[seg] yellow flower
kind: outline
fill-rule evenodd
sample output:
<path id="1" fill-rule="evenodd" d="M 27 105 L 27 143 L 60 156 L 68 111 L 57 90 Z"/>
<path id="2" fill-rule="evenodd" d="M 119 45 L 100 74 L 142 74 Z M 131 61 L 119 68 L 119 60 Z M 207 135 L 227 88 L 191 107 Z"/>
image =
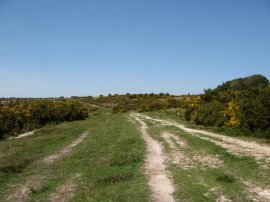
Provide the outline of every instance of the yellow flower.
<path id="1" fill-rule="evenodd" d="M 227 108 L 224 112 L 224 116 L 228 118 L 229 119 L 226 123 L 225 121 L 225 127 L 228 127 L 235 128 L 239 127 L 241 123 L 240 122 L 240 108 L 236 103 L 235 101 L 230 101 Z"/>

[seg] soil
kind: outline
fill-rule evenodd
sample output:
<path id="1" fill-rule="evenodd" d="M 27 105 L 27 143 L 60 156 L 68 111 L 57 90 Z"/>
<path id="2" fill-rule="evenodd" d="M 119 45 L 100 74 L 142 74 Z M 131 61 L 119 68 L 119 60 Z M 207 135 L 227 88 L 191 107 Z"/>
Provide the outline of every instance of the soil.
<path id="1" fill-rule="evenodd" d="M 245 141 L 238 138 L 222 135 L 206 131 L 195 129 L 188 128 L 181 124 L 171 121 L 164 120 L 143 115 L 139 114 L 136 113 L 136 116 L 143 118 L 161 123 L 165 125 L 171 125 L 176 127 L 190 134 L 209 141 L 214 143 L 226 149 L 230 152 L 236 155 L 243 156 L 249 156 L 253 157 L 259 162 L 263 162 L 264 166 L 266 162 L 269 166 L 270 162 L 270 147 L 251 141 Z"/>
<path id="2" fill-rule="evenodd" d="M 166 169 L 165 162 L 167 157 L 163 151 L 163 148 L 161 144 L 150 136 L 147 131 L 147 126 L 140 118 L 135 115 L 130 115 L 137 121 L 139 122 L 141 126 L 140 129 L 142 136 L 145 141 L 147 145 L 147 159 L 145 167 L 146 173 L 148 175 L 149 179 L 149 185 L 152 191 L 152 201 L 159 202 L 174 202 L 173 194 L 175 190 L 175 188 L 170 178 L 170 174 Z"/>

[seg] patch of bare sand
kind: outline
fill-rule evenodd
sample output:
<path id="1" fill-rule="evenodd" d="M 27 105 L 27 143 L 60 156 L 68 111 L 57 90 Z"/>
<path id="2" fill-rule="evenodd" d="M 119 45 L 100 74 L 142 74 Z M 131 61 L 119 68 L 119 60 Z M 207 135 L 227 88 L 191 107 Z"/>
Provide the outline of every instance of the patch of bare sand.
<path id="1" fill-rule="evenodd" d="M 77 139 L 71 144 L 65 148 L 59 151 L 55 154 L 45 157 L 43 160 L 44 163 L 48 163 L 48 164 L 52 163 L 60 158 L 65 155 L 71 152 L 72 152 L 73 148 L 77 146 L 79 144 L 87 137 L 88 133 L 88 131 L 84 133 Z"/>
<path id="2" fill-rule="evenodd" d="M 208 197 L 210 195 L 214 195 L 219 197 L 214 201 L 219 202 L 229 202 L 233 201 L 226 196 L 227 195 L 222 194 L 222 190 L 218 187 L 214 187 L 210 188 L 205 194 L 204 192 L 204 196 Z"/>
<path id="3" fill-rule="evenodd" d="M 216 198 L 216 202 L 230 202 L 233 200 L 228 199 L 227 196 L 223 195 L 221 195 L 217 200 Z"/>
<path id="4" fill-rule="evenodd" d="M 51 202 L 65 202 L 72 201 L 72 200 L 75 196 L 76 195 L 76 191 L 78 187 L 77 181 L 81 178 L 82 174 L 80 173 L 76 173 L 75 175 L 70 178 L 67 182 L 58 187 L 57 188 L 55 192 L 51 194 L 50 199 Z"/>
<path id="5" fill-rule="evenodd" d="M 173 194 L 175 190 L 175 189 L 171 180 L 169 176 L 170 174 L 166 169 L 165 163 L 166 157 L 163 151 L 162 145 L 157 141 L 152 138 L 151 137 L 148 133 L 147 130 L 147 126 L 141 119 L 136 116 L 132 114 L 131 115 L 132 117 L 139 122 L 141 126 L 140 128 L 142 135 L 143 138 L 147 144 L 147 159 L 145 167 L 146 172 L 149 177 L 149 185 L 152 191 L 152 201 L 159 202 L 174 202 Z"/>
<path id="6" fill-rule="evenodd" d="M 198 137 L 205 140 L 210 141 L 226 149 L 230 152 L 237 155 L 242 156 L 250 156 L 254 157 L 257 161 L 262 162 L 269 164 L 270 164 L 270 147 L 265 145 L 262 145 L 256 142 L 250 141 L 245 141 L 238 138 L 217 134 L 201 130 L 194 129 L 188 128 L 181 124 L 171 121 L 164 120 L 156 118 L 154 118 L 136 113 L 136 116 L 147 119 L 162 123 L 162 124 L 171 125 L 177 127 L 182 130 Z"/>
<path id="7" fill-rule="evenodd" d="M 24 184 L 20 184 L 19 186 L 11 187 L 11 188 L 16 190 L 10 194 L 7 197 L 7 201 L 12 202 L 16 201 L 17 202 L 23 202 L 27 200 L 29 194 L 33 192 L 35 192 L 41 189 L 42 187 L 43 182 L 45 181 L 48 176 L 44 176 L 34 176 L 29 178 Z"/>
<path id="8" fill-rule="evenodd" d="M 208 197 L 209 195 L 218 193 L 220 190 L 218 187 L 213 187 L 211 188 L 206 192 L 203 194 L 204 196 Z"/>
<path id="9" fill-rule="evenodd" d="M 223 164 L 223 161 L 220 160 L 218 155 L 214 155 L 204 154 L 193 152 L 188 155 L 189 156 L 185 155 L 184 151 L 187 147 L 187 145 L 184 141 L 180 140 L 179 136 L 176 135 L 171 133 L 165 132 L 166 133 L 162 133 L 162 136 L 165 140 L 170 146 L 171 150 L 170 159 L 172 162 L 180 167 L 185 170 L 198 167 L 207 168 L 216 168 Z M 175 145 L 175 143 L 179 145 L 181 147 L 180 148 Z"/>
<path id="10" fill-rule="evenodd" d="M 176 147 L 174 142 L 175 140 L 176 144 L 180 146 L 180 148 L 185 148 L 183 149 L 187 148 L 187 143 L 179 138 L 180 137 L 176 135 L 168 132 L 164 132 L 163 134 L 162 132 L 162 137 L 167 141 L 172 148 L 177 149 L 177 147 Z"/>
<path id="11" fill-rule="evenodd" d="M 249 182 L 245 181 L 244 183 L 247 187 L 247 191 L 249 194 L 248 198 L 253 201 L 260 202 L 269 202 L 270 200 L 270 189 L 268 188 L 262 188 L 251 182 Z"/>
<path id="12" fill-rule="evenodd" d="M 28 132 L 27 132 L 14 137 L 7 138 L 10 140 L 11 139 L 17 139 L 24 138 L 25 137 L 34 135 L 37 130 L 32 131 Z"/>

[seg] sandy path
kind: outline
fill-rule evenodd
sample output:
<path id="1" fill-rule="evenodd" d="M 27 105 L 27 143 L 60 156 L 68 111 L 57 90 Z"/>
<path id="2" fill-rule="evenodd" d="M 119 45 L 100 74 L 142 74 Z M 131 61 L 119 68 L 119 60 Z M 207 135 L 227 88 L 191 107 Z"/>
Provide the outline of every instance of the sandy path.
<path id="1" fill-rule="evenodd" d="M 35 176 L 31 176 L 22 184 L 11 185 L 11 190 L 7 197 L 6 196 L 6 201 L 11 202 L 22 202 L 27 201 L 29 194 L 34 191 L 40 191 L 44 182 L 48 177 L 49 176 L 42 174 L 44 175 Z"/>
<path id="2" fill-rule="evenodd" d="M 65 148 L 52 155 L 48 156 L 43 159 L 43 162 L 47 163 L 49 163 L 47 164 L 52 163 L 63 156 L 71 152 L 72 152 L 73 148 L 77 146 L 79 144 L 85 139 L 88 134 L 88 131 L 84 133 L 71 144 Z"/>
<path id="3" fill-rule="evenodd" d="M 51 194 L 50 200 L 48 201 L 55 202 L 64 202 L 73 201 L 71 200 L 75 197 L 77 188 L 78 188 L 78 184 L 75 182 L 77 181 L 81 178 L 82 174 L 81 173 L 77 173 L 71 177 L 68 181 L 58 187 L 57 188 L 55 192 Z"/>
<path id="4" fill-rule="evenodd" d="M 170 161 L 174 164 L 179 165 L 183 170 L 187 170 L 192 168 L 199 167 L 202 169 L 212 168 L 216 168 L 223 164 L 223 161 L 218 158 L 220 157 L 216 155 L 212 155 L 203 153 L 193 152 L 187 155 L 184 151 L 188 146 L 185 142 L 181 140 L 178 136 L 172 133 L 166 132 L 165 132 L 161 134 L 163 138 L 169 145 L 171 149 L 170 152 Z M 179 147 L 176 146 L 178 145 Z"/>
<path id="5" fill-rule="evenodd" d="M 250 141 L 246 141 L 233 137 L 226 136 L 213 133 L 201 130 L 188 128 L 181 124 L 171 121 L 164 120 L 156 118 L 154 118 L 136 113 L 135 115 L 139 117 L 158 122 L 162 123 L 162 124 L 174 126 L 182 130 L 200 138 L 203 139 L 207 140 L 216 144 L 226 149 L 230 152 L 234 154 L 242 156 L 245 155 L 254 157 L 256 160 L 266 162 L 268 165 L 270 162 L 270 147 L 262 145 L 258 143 Z"/>
<path id="6" fill-rule="evenodd" d="M 10 139 L 17 139 L 29 136 L 34 135 L 37 130 L 33 130 L 35 131 L 32 131 L 18 135 L 18 136 L 7 138 Z"/>
<path id="7" fill-rule="evenodd" d="M 141 125 L 140 129 L 144 140 L 147 144 L 147 159 L 145 167 L 147 173 L 149 177 L 149 185 L 152 191 L 152 201 L 159 202 L 173 202 L 175 201 L 172 195 L 174 193 L 175 189 L 169 177 L 169 173 L 166 169 L 165 162 L 166 158 L 164 152 L 163 154 L 163 149 L 160 143 L 152 138 L 151 137 L 148 133 L 147 130 L 147 126 L 140 118 L 133 114 L 131 114 L 132 117 L 138 121 Z"/>
<path id="8" fill-rule="evenodd" d="M 143 115 L 139 114 L 134 114 L 137 116 L 151 121 L 155 121 L 165 125 L 169 125 L 174 126 L 192 135 L 197 137 L 214 143 L 217 145 L 222 147 L 226 149 L 230 152 L 237 155 L 246 155 L 251 156 L 261 162 L 269 164 L 270 160 L 270 147 L 254 142 L 250 141 L 246 141 L 236 138 L 217 134 L 201 130 L 193 129 L 188 128 L 181 124 L 171 121 L 164 120 Z M 254 184 L 250 182 L 243 182 L 247 187 L 247 196 L 251 201 L 255 201 L 270 202 L 270 189 L 266 187 L 261 187 Z M 173 138 L 176 143 L 180 146 L 180 142 L 172 135 L 174 134 L 163 133 L 162 136 L 176 152 L 180 150 L 172 144 L 175 144 L 171 139 Z M 230 201 L 226 197 L 222 196 L 216 201 Z M 184 162 L 182 157 L 181 162 Z M 175 154 L 174 157 L 178 157 Z"/>
<path id="9" fill-rule="evenodd" d="M 175 145 L 176 142 L 177 145 L 178 145 L 182 148 L 187 148 L 187 143 L 182 140 L 176 135 L 172 133 L 168 132 L 165 132 L 160 135 L 167 141 L 165 142 L 168 142 L 170 146 L 171 147 L 176 150 L 178 149 Z M 175 144 L 173 141 L 173 140 L 175 141 Z"/>
<path id="10" fill-rule="evenodd" d="M 11 186 L 11 191 L 7 197 L 7 201 L 12 201 L 21 202 L 26 201 L 29 195 L 34 190 L 40 190 L 42 187 L 44 183 L 49 177 L 47 173 L 46 174 L 47 170 L 43 170 L 45 171 L 41 173 L 38 174 L 40 175 L 29 176 L 23 184 L 18 184 L 14 186 Z M 59 151 L 55 154 L 45 157 L 41 162 L 47 164 L 51 164 L 55 162 L 57 160 L 65 155 L 66 155 L 73 151 L 74 147 L 78 145 L 80 143 L 87 137 L 88 133 L 88 131 L 84 133 L 72 143 L 63 149 Z"/>
<path id="11" fill-rule="evenodd" d="M 244 181 L 243 183 L 247 186 L 248 196 L 248 198 L 252 199 L 252 201 L 259 202 L 269 202 L 270 200 L 270 189 L 265 187 L 263 188 L 251 182 Z"/>

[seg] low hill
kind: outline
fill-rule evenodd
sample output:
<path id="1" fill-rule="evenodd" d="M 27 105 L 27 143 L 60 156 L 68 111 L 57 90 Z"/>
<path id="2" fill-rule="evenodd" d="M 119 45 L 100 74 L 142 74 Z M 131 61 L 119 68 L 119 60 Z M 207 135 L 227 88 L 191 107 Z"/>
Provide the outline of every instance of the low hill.
<path id="1" fill-rule="evenodd" d="M 262 75 L 257 74 L 255 75 L 249 76 L 244 78 L 240 78 L 228 81 L 219 86 L 215 89 L 213 89 L 219 91 L 228 90 L 246 90 L 252 88 L 264 88 L 268 86 L 269 84 L 269 80 L 265 77 Z"/>
<path id="2" fill-rule="evenodd" d="M 189 121 L 202 125 L 219 127 L 221 129 L 228 128 L 242 130 L 243 135 L 251 135 L 270 139 L 270 89 L 269 80 L 265 77 L 261 75 L 254 75 L 244 78 L 240 78 L 226 82 L 212 90 L 210 89 L 205 91 L 205 94 L 195 97 L 185 105 L 185 118 Z"/>

